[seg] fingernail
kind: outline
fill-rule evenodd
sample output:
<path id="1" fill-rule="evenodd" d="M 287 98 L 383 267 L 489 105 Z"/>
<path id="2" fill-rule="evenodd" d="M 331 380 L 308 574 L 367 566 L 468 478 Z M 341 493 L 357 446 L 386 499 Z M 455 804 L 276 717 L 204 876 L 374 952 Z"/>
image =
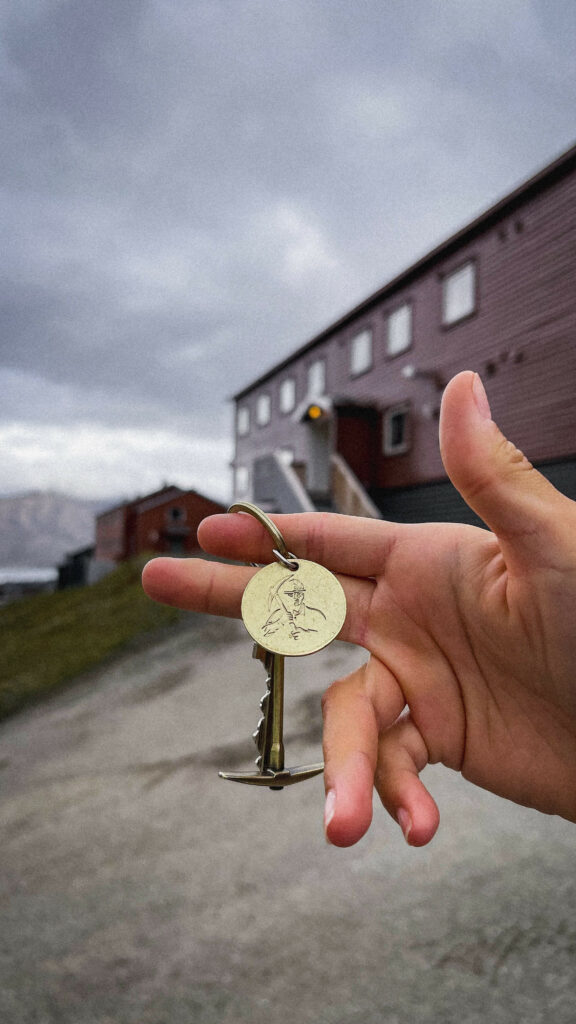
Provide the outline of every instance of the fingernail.
<path id="1" fill-rule="evenodd" d="M 327 792 L 324 813 L 324 826 L 325 834 L 333 818 L 335 812 L 336 796 L 335 791 L 332 789 Z"/>
<path id="2" fill-rule="evenodd" d="M 406 842 L 409 842 L 409 838 L 412 827 L 412 822 L 409 814 L 404 808 L 400 808 L 397 813 L 397 821 L 401 828 Z"/>
<path id="3" fill-rule="evenodd" d="M 479 374 L 474 374 L 472 388 L 476 406 L 480 414 L 483 419 L 491 419 L 491 412 L 490 407 L 484 386 Z"/>

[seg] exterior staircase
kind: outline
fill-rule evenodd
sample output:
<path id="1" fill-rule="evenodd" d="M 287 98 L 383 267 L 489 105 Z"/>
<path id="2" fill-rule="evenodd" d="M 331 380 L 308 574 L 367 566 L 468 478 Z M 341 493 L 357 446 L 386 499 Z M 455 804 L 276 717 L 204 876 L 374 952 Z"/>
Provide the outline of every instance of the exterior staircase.
<path id="1" fill-rule="evenodd" d="M 381 518 L 381 513 L 344 459 L 338 454 L 331 455 L 331 493 L 309 493 L 304 486 L 300 475 L 295 467 L 286 463 L 276 451 L 260 456 L 253 464 L 253 500 L 267 512 L 287 513 L 321 511 L 373 518 Z"/>

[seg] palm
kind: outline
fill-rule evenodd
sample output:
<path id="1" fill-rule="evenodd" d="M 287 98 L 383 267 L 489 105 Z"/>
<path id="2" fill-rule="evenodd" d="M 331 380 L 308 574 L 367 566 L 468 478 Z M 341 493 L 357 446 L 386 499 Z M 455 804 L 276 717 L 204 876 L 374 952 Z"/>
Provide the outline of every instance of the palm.
<path id="1" fill-rule="evenodd" d="M 558 608 L 558 595 L 564 590 L 556 575 L 541 566 L 538 586 L 531 574 L 516 578 L 508 573 L 495 535 L 472 527 L 429 525 L 400 531 L 396 543 L 386 559 L 370 602 L 370 612 L 363 642 L 373 656 L 366 675 L 366 686 L 386 727 L 390 721 L 379 695 L 383 676 L 395 678 L 432 763 L 441 762 L 462 772 L 469 780 L 503 796 L 553 812 L 565 812 L 565 793 L 556 793 L 556 773 L 570 771 L 576 737 L 576 719 L 571 667 L 573 659 L 557 656 L 569 646 L 574 647 L 569 592 L 563 609 Z M 562 620 L 570 624 L 560 646 L 559 628 Z M 350 639 L 359 639 L 357 623 L 352 619 Z M 385 750 L 386 732 L 379 744 Z"/>

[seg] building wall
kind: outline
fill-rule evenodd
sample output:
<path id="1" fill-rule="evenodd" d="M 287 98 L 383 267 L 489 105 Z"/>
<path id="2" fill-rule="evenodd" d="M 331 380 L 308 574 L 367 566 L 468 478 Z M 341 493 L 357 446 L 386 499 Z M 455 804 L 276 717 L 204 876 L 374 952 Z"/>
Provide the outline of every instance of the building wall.
<path id="1" fill-rule="evenodd" d="M 197 529 L 202 519 L 209 515 L 225 511 L 222 505 L 193 491 L 182 491 L 178 488 L 166 488 L 161 491 L 111 510 L 98 516 L 96 522 L 96 542 L 95 559 L 118 562 L 138 554 L 149 552 L 164 554 L 185 555 L 197 550 Z"/>
<path id="2" fill-rule="evenodd" d="M 131 554 L 143 553 L 148 551 L 162 554 L 185 555 L 198 549 L 197 530 L 202 519 L 209 515 L 224 511 L 223 506 L 194 492 L 183 492 L 167 501 L 140 509 L 137 504 L 133 510 L 133 527 L 130 534 L 129 549 Z"/>
<path id="3" fill-rule="evenodd" d="M 295 378 L 297 405 L 306 398 L 306 374 L 311 363 L 322 357 L 326 362 L 326 394 L 373 405 L 379 418 L 374 487 L 403 488 L 439 480 L 444 476 L 438 448 L 438 414 L 442 387 L 459 369 L 476 369 L 485 381 L 494 416 L 506 434 L 534 461 L 556 460 L 576 455 L 576 404 L 573 399 L 576 380 L 576 171 L 541 191 L 529 192 L 457 244 L 439 251 L 438 258 L 413 275 L 407 274 L 389 292 L 366 304 L 354 316 L 237 398 L 237 406 L 251 409 L 250 434 L 236 438 L 235 466 L 248 467 L 258 453 L 283 448 L 290 449 L 296 462 L 308 461 L 312 425 L 294 422 L 293 415 L 280 413 L 279 389 L 285 377 Z M 442 278 L 471 258 L 477 266 L 477 302 L 474 314 L 451 326 L 441 326 Z M 411 444 L 406 454 L 383 456 L 381 443 L 383 414 L 387 408 L 408 403 L 411 415 Z M 386 354 L 387 317 L 405 301 L 413 303 L 413 341 L 410 349 L 395 357 Z M 373 332 L 373 364 L 369 371 L 353 378 L 350 373 L 351 340 L 367 327 Z M 270 394 L 272 414 L 268 426 L 256 425 L 257 398 L 264 393 Z M 433 375 L 406 380 L 401 371 L 409 365 Z"/>
<path id="4" fill-rule="evenodd" d="M 129 505 L 121 505 L 101 514 L 96 519 L 95 559 L 116 562 L 126 558 L 126 521 Z"/>

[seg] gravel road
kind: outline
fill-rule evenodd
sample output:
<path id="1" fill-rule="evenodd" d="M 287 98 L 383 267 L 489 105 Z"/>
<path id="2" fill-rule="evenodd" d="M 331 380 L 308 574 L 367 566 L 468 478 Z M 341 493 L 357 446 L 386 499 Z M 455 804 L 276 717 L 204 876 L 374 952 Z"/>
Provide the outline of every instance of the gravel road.
<path id="1" fill-rule="evenodd" d="M 323 790 L 321 777 L 276 794 L 221 781 L 217 769 L 249 767 L 254 755 L 252 741 L 264 679 L 262 667 L 250 658 L 250 643 L 239 624 L 190 619 L 183 628 L 90 674 L 68 690 L 0 726 L 0 818 L 2 841 L 0 868 L 0 1021 L 4 1024 L 425 1024 L 528 1024 L 576 1021 L 576 827 L 495 799 L 441 768 L 427 769 L 427 781 L 441 806 L 442 824 L 438 837 L 424 851 L 407 848 L 397 828 L 378 807 L 372 832 L 356 847 L 346 851 L 328 848 L 321 829 Z M 287 663 L 287 763 L 318 760 L 320 750 L 320 694 L 330 680 L 359 664 L 361 653 L 337 642 L 321 654 Z"/>

